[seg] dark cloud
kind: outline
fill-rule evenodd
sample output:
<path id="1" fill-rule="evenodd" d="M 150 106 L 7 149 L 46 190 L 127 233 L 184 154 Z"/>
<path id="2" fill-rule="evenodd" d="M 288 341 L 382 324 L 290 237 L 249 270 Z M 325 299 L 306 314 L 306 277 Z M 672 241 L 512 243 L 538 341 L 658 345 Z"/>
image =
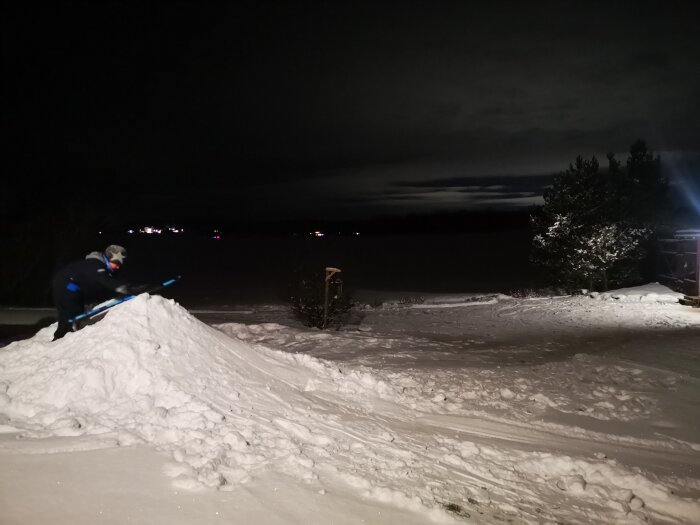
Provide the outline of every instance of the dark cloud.
<path id="1" fill-rule="evenodd" d="M 268 203 L 263 212 L 294 216 L 340 201 L 358 208 L 396 201 L 472 207 L 486 198 L 480 195 L 443 198 L 400 194 L 399 189 L 438 189 L 441 182 L 478 177 L 475 186 L 492 186 L 506 179 L 505 193 L 540 192 L 519 174 L 552 173 L 562 170 L 578 155 L 604 157 L 609 150 L 622 155 L 636 138 L 645 138 L 654 151 L 697 151 L 700 143 L 700 78 L 695 71 L 700 60 L 696 5 L 611 2 L 470 3 L 373 2 L 356 5 L 336 3 L 239 2 L 204 6 L 180 0 L 163 5 L 82 2 L 34 7 L 17 4 L 2 16 L 3 42 L 3 171 L 31 187 L 52 176 L 77 184 L 91 184 L 95 179 L 121 180 L 148 203 L 167 203 L 167 209 L 249 216 L 261 212 L 260 201 Z"/>
<path id="2" fill-rule="evenodd" d="M 523 199 L 527 199 L 529 200 L 534 197 L 541 197 L 542 194 L 531 192 L 513 192 L 509 193 L 499 192 L 483 192 L 479 193 L 475 192 L 469 192 L 472 198 L 478 200 L 497 200 L 510 201 Z"/>
<path id="3" fill-rule="evenodd" d="M 488 190 L 495 187 L 507 189 L 509 191 L 535 193 L 541 195 L 546 187 L 552 184 L 554 175 L 551 174 L 547 175 L 507 175 L 491 176 L 459 177 L 411 182 L 406 181 L 402 182 L 396 182 L 395 185 L 400 187 L 423 188 L 454 188 L 460 191 Z"/>

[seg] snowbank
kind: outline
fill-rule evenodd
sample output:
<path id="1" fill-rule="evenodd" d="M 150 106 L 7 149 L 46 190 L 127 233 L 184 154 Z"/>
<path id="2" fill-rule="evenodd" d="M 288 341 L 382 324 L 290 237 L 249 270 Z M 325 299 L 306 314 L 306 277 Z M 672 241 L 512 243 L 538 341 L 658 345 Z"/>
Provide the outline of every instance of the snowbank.
<path id="1" fill-rule="evenodd" d="M 618 289 L 613 291 L 601 293 L 597 292 L 592 292 L 589 296 L 595 299 L 605 301 L 614 300 L 622 302 L 639 302 L 662 303 L 667 303 L 671 304 L 676 303 L 683 298 L 683 294 L 673 291 L 667 287 L 658 283 L 652 283 L 635 287 Z"/>

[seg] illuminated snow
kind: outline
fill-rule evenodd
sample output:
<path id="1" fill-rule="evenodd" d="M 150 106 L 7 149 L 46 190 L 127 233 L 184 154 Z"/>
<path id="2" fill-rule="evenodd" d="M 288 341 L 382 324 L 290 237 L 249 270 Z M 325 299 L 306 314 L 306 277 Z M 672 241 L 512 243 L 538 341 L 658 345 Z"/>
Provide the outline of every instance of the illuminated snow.
<path id="1" fill-rule="evenodd" d="M 415 301 L 386 297 L 381 306 L 358 308 L 359 322 L 345 330 L 320 332 L 280 323 L 228 323 L 209 327 L 173 301 L 145 294 L 113 310 L 100 322 L 52 343 L 53 326 L 0 350 L 0 420 L 6 433 L 0 441 L 0 459 L 11 466 L 26 454 L 47 459 L 31 462 L 32 468 L 0 475 L 0 493 L 10 494 L 24 480 L 55 476 L 54 454 L 62 454 L 67 465 L 81 465 L 85 454 L 107 465 L 115 453 L 136 473 L 155 463 L 163 480 L 142 474 L 143 493 L 165 493 L 158 498 L 118 509 L 102 502 L 100 522 L 119 523 L 127 515 L 132 522 L 190 523 L 187 513 L 172 514 L 184 494 L 196 494 L 211 512 L 196 519 L 205 524 L 225 516 L 228 523 L 259 522 L 374 523 L 468 522 L 565 523 L 694 523 L 700 515 L 700 439 L 694 419 L 699 373 L 697 340 L 700 312 L 677 304 L 678 295 L 655 283 L 644 287 L 581 296 L 516 299 L 501 295 L 431 295 Z M 93 508 L 105 490 L 87 470 L 62 482 L 88 492 L 70 507 L 83 510 L 71 523 L 94 523 Z M 21 518 L 26 492 L 2 503 L 5 510 Z M 119 483 L 118 467 L 112 465 L 113 483 Z M 221 493 L 233 493 L 233 499 L 215 499 Z M 68 511 L 53 508 L 54 519 Z M 276 496 L 275 508 L 262 508 Z"/>

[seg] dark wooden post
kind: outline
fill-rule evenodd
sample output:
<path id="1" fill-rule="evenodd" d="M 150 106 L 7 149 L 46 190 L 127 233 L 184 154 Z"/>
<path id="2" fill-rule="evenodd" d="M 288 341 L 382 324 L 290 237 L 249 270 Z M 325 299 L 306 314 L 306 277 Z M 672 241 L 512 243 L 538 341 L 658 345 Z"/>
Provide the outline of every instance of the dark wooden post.
<path id="1" fill-rule="evenodd" d="M 323 326 L 324 330 L 327 325 L 327 320 L 329 300 L 329 287 L 330 281 L 335 274 L 341 272 L 341 270 L 337 268 L 331 267 L 325 267 L 325 286 L 324 303 Z"/>
<path id="2" fill-rule="evenodd" d="M 695 275 L 695 279 L 696 283 L 695 290 L 695 294 L 699 299 L 700 304 L 700 236 L 696 239 L 695 256 L 696 254 Z"/>

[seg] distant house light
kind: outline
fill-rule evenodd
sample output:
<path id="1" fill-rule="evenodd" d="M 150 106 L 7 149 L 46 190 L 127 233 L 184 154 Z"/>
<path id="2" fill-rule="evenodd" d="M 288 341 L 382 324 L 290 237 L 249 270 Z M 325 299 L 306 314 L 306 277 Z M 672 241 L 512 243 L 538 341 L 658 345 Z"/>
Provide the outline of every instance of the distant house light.
<path id="1" fill-rule="evenodd" d="M 311 232 L 310 235 L 317 237 L 323 237 L 325 234 L 321 231 L 313 231 L 315 232 Z"/>

